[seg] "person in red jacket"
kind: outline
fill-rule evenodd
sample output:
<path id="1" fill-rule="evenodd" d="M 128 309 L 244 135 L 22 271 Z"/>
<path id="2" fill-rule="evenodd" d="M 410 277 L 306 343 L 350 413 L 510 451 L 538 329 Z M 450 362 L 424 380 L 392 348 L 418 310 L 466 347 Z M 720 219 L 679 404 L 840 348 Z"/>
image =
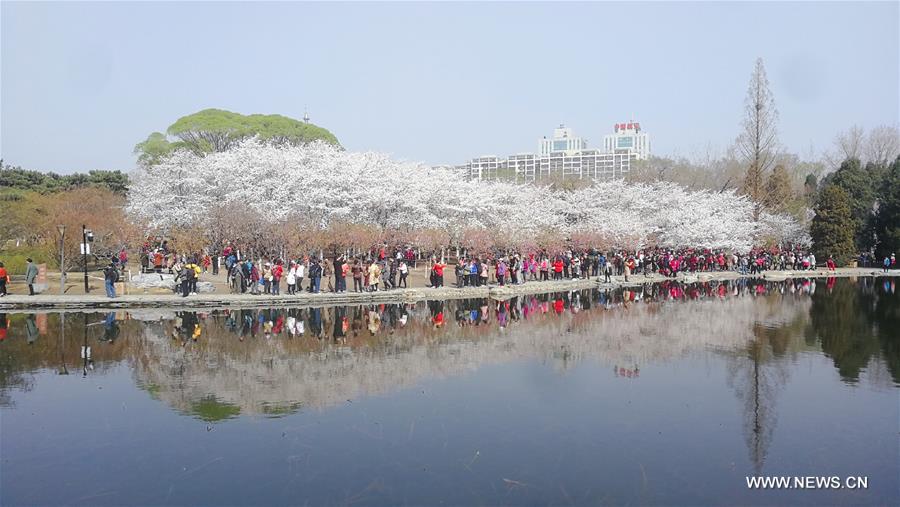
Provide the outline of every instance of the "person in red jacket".
<path id="1" fill-rule="evenodd" d="M 826 262 L 827 269 L 831 271 L 835 271 L 836 267 L 835 261 L 834 261 L 832 257 L 829 256 Z"/>
<path id="2" fill-rule="evenodd" d="M 2 262 L 0 262 L 0 297 L 7 295 L 7 285 L 9 281 L 9 275 Z"/>
<path id="3" fill-rule="evenodd" d="M 436 288 L 439 287 L 443 287 L 444 282 L 443 275 L 443 271 L 446 266 L 443 262 L 435 260 L 432 269 L 432 286 Z"/>
<path id="4" fill-rule="evenodd" d="M 280 295 L 280 281 L 282 277 L 283 273 L 283 266 L 281 260 L 277 260 L 275 265 L 272 270 L 272 280 L 271 293 L 274 295 Z"/>
<path id="5" fill-rule="evenodd" d="M 562 280 L 562 275 L 564 264 L 561 258 L 557 257 L 553 263 L 553 272 L 554 272 L 553 276 L 554 280 Z"/>

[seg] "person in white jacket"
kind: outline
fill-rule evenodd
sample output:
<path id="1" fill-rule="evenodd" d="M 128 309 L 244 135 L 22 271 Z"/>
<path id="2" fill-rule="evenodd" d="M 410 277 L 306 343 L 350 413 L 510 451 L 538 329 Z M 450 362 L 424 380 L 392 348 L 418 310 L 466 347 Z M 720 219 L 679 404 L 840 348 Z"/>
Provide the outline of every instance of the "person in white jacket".
<path id="1" fill-rule="evenodd" d="M 286 279 L 288 286 L 288 294 L 293 296 L 296 292 L 296 278 L 297 264 L 292 261 L 289 269 L 287 273 Z"/>
<path id="2" fill-rule="evenodd" d="M 296 279 L 296 286 L 301 292 L 303 289 L 302 283 L 305 275 L 305 269 L 306 267 L 302 259 L 296 263 L 295 277 Z"/>

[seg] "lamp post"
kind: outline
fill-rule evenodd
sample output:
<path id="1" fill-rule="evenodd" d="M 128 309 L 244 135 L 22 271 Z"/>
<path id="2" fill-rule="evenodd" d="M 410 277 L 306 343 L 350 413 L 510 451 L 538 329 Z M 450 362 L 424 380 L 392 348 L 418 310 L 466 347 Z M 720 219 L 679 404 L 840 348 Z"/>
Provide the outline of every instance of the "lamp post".
<path id="1" fill-rule="evenodd" d="M 83 261 L 84 286 L 85 294 L 89 292 L 88 280 L 87 265 L 87 250 L 86 231 L 86 227 L 84 224 L 82 227 L 83 239 L 81 247 L 82 247 Z"/>
<path id="2" fill-rule="evenodd" d="M 65 269 L 64 246 L 64 241 L 66 225 L 64 224 L 58 224 L 57 228 L 60 234 L 60 295 L 64 294 L 65 290 L 66 274 Z"/>
<path id="3" fill-rule="evenodd" d="M 86 229 L 85 224 L 82 227 L 83 238 L 82 245 L 82 250 L 84 266 L 84 287 L 86 295 L 89 291 L 88 276 L 87 257 L 90 252 L 89 242 L 93 242 L 93 231 Z"/>

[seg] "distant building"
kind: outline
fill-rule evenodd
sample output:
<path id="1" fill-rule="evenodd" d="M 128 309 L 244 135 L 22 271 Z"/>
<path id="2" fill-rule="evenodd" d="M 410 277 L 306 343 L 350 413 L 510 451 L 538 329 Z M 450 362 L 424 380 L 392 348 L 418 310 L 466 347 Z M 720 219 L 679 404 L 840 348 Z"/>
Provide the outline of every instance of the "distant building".
<path id="1" fill-rule="evenodd" d="M 496 156 L 490 155 L 475 158 L 460 168 L 470 177 L 476 179 L 495 179 L 501 175 L 501 171 L 506 169 L 505 161 Z"/>
<path id="2" fill-rule="evenodd" d="M 646 160 L 650 154 L 650 140 L 648 134 L 641 131 L 640 124 L 635 122 L 615 124 L 614 129 L 615 133 L 605 136 L 604 141 L 604 148 L 607 153 L 632 153 L 636 154 L 638 160 Z"/>
<path id="3" fill-rule="evenodd" d="M 588 149 L 587 140 L 575 135 L 572 129 L 561 125 L 553 131 L 552 137 L 539 139 L 539 154 L 523 153 L 502 157 L 488 155 L 475 158 L 457 168 L 469 177 L 476 179 L 504 179 L 512 181 L 530 182 L 551 177 L 586 179 L 612 179 L 624 177 L 630 170 L 633 161 L 649 156 L 649 137 L 640 131 L 639 124 L 616 124 L 616 133 L 605 137 L 606 150 Z"/>
<path id="4" fill-rule="evenodd" d="M 551 139 L 544 138 L 539 141 L 539 152 L 542 156 L 554 153 L 574 153 L 583 150 L 587 148 L 587 140 L 575 136 L 571 128 L 567 128 L 562 123 L 558 128 L 554 129 L 553 135 Z"/>
<path id="5" fill-rule="evenodd" d="M 486 156 L 475 158 L 458 168 L 470 178 L 479 179 L 505 179 L 513 181 L 528 182 L 554 177 L 582 179 L 612 179 L 624 177 L 630 170 L 632 161 L 636 159 L 636 155 L 632 153 L 602 153 L 598 150 L 583 150 L 574 153 L 556 152 L 546 156 L 531 154 L 519 154 L 506 157 Z"/>

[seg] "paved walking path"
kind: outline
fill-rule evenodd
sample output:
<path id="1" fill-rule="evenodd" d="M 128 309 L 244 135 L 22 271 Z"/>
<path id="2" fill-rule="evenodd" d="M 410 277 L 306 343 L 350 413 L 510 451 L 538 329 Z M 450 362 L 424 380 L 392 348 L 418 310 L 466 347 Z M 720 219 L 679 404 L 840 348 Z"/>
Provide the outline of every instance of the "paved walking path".
<path id="1" fill-rule="evenodd" d="M 654 273 L 648 276 L 642 274 L 632 275 L 627 283 L 623 277 L 612 277 L 612 283 L 603 283 L 601 278 L 541 282 L 532 281 L 519 285 L 469 287 L 417 288 L 386 290 L 374 292 L 319 293 L 315 294 L 304 292 L 293 295 L 283 294 L 279 296 L 218 293 L 204 293 L 183 298 L 173 294 L 129 294 L 110 299 L 101 294 L 91 295 L 70 295 L 40 294 L 33 296 L 13 294 L 0 298 L 0 311 L 21 310 L 65 310 L 175 307 L 188 309 L 193 308 L 235 307 L 242 308 L 292 306 L 328 306 L 360 304 L 477 298 L 507 299 L 517 295 L 559 292 L 592 288 L 608 288 L 635 287 L 648 283 L 673 280 Z M 867 268 L 839 268 L 834 273 L 823 269 L 814 271 L 769 271 L 757 277 L 772 281 L 779 281 L 791 278 L 875 276 L 900 276 L 900 270 L 892 270 L 885 274 L 881 269 Z M 732 271 L 679 274 L 677 280 L 685 283 L 739 279 L 741 275 Z"/>

